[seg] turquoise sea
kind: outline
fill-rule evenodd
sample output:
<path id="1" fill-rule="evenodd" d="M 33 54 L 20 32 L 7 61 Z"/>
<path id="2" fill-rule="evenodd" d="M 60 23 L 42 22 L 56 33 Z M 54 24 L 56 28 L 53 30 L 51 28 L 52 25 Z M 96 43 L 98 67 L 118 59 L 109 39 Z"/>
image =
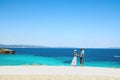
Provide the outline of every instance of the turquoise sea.
<path id="1" fill-rule="evenodd" d="M 6 66 L 10 65 L 11 66 L 28 65 L 33 65 L 37 64 L 40 65 L 57 66 L 70 66 L 73 56 L 73 52 L 74 48 L 11 48 L 11 49 L 16 51 L 16 53 L 11 55 L 9 54 L 4 54 L 6 55 L 1 54 L 0 57 L 0 66 Z M 120 49 L 85 49 L 85 58 L 84 56 L 85 62 L 84 66 L 99 67 L 105 67 L 120 68 Z M 80 65 L 79 62 L 79 56 L 78 58 L 77 63 L 78 67 Z M 77 48 L 77 52 L 80 53 L 80 50 L 78 49 Z"/>

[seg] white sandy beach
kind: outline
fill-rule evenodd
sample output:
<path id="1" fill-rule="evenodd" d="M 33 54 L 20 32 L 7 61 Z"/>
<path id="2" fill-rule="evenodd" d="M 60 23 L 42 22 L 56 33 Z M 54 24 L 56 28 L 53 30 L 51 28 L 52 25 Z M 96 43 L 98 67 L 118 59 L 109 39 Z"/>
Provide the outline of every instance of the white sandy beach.
<path id="1" fill-rule="evenodd" d="M 0 80 L 120 80 L 120 69 L 109 68 L 105 68 L 89 67 L 79 67 L 63 66 L 1 66 L 0 69 Z"/>

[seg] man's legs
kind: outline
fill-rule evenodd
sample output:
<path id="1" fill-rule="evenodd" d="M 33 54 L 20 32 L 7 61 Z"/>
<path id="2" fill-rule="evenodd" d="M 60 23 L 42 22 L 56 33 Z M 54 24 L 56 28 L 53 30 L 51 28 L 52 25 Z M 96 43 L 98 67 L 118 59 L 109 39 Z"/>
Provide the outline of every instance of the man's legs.
<path id="1" fill-rule="evenodd" d="M 83 66 L 84 62 L 84 58 L 82 57 L 81 65 L 82 64 Z"/>
<path id="2" fill-rule="evenodd" d="M 80 57 L 80 65 L 83 65 L 84 63 L 84 58 L 82 57 Z"/>

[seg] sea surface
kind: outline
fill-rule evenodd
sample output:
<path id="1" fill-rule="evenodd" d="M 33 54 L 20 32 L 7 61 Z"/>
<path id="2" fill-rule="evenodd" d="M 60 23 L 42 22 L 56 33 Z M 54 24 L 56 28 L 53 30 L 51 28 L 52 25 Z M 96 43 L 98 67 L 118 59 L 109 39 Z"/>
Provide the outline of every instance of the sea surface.
<path id="1" fill-rule="evenodd" d="M 16 53 L 14 54 L 1 54 L 0 57 L 0 66 L 10 66 L 8 65 L 12 66 L 27 65 L 40 65 L 57 66 L 71 66 L 71 62 L 73 58 L 73 50 L 75 49 L 71 48 L 11 48 L 11 49 L 16 51 Z M 85 54 L 84 59 L 85 61 L 84 66 L 97 67 L 105 67 L 116 68 L 120 68 L 120 49 L 85 49 Z M 77 66 L 81 65 L 80 64 L 79 61 L 80 61 L 78 56 L 77 60 L 78 58 L 77 62 Z M 78 48 L 77 51 L 78 55 L 80 52 L 80 51 Z"/>

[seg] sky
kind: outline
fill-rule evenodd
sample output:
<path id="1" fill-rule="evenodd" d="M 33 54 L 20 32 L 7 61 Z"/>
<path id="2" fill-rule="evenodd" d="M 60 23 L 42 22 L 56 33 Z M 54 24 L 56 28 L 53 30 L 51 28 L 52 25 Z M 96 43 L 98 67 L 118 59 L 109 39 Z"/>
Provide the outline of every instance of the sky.
<path id="1" fill-rule="evenodd" d="M 11 44 L 18 45 L 16 44 L 23 45 L 36 45 L 52 47 L 73 47 L 94 48 L 99 48 L 116 47 L 120 47 L 120 0 L 0 0 L 0 44 Z"/>

